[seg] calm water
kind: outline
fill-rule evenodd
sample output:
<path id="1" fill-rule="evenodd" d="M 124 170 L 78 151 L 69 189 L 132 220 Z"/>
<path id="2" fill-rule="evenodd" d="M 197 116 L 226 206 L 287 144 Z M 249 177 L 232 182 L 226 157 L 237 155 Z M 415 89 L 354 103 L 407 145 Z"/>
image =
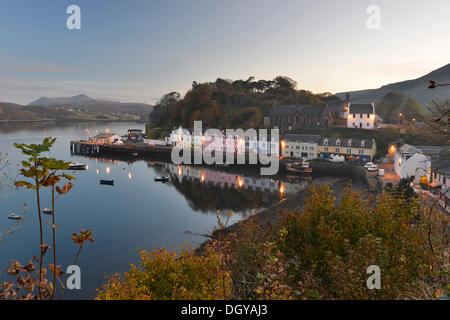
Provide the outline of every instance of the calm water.
<path id="1" fill-rule="evenodd" d="M 172 247 L 187 241 L 195 246 L 206 239 L 201 235 L 210 232 L 216 224 L 216 211 L 220 210 L 225 213 L 233 209 L 232 223 L 280 200 L 280 189 L 286 194 L 298 192 L 306 188 L 307 182 L 291 183 L 276 177 L 262 178 L 246 171 L 235 173 L 225 169 L 178 166 L 168 163 L 146 160 L 125 161 L 71 156 L 69 146 L 71 140 L 83 139 L 107 130 L 123 135 L 131 128 L 144 128 L 143 124 L 129 123 L 111 124 L 86 123 L 61 125 L 52 124 L 12 125 L 0 124 L 0 152 L 7 153 L 12 176 L 18 173 L 19 161 L 24 157 L 11 145 L 15 142 L 24 143 L 40 143 L 46 136 L 58 137 L 50 156 L 60 159 L 85 163 L 89 166 L 88 170 L 73 173 L 77 179 L 72 190 L 56 201 L 57 225 L 57 263 L 63 265 L 63 269 L 73 263 L 77 248 L 70 239 L 71 233 L 86 229 L 94 230 L 95 243 L 86 245 L 78 263 L 82 271 L 82 290 L 68 292 L 64 298 L 91 298 L 95 296 L 95 289 L 101 287 L 106 275 L 127 270 L 130 263 L 138 263 L 138 248 L 147 250 L 157 247 Z M 11 258 L 24 262 L 38 254 L 39 230 L 34 194 L 30 191 L 18 190 L 5 190 L 0 201 L 0 269 L 5 270 Z M 154 176 L 169 175 L 173 178 L 169 184 L 154 183 Z M 19 223 L 6 219 L 11 212 L 24 215 L 24 221 Z M 42 207 L 51 207 L 49 193 L 43 194 Z M 114 187 L 99 184 L 100 179 L 116 180 Z M 51 243 L 51 227 L 45 224 L 46 243 Z M 46 263 L 50 263 L 51 254 L 47 254 Z M 24 213 L 24 203 L 29 209 Z M 50 220 L 49 216 L 45 216 L 44 220 Z"/>

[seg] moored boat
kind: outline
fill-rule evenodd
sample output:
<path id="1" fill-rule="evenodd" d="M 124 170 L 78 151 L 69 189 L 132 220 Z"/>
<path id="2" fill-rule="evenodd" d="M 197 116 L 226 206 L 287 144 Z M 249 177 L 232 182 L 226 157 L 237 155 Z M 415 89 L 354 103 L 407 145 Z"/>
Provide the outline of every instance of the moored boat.
<path id="1" fill-rule="evenodd" d="M 8 216 L 8 219 L 15 220 L 21 220 L 22 218 L 22 216 L 14 214 L 15 213 L 10 213 L 12 214 Z"/>
<path id="2" fill-rule="evenodd" d="M 109 185 L 114 186 L 114 180 L 100 180 L 100 184 L 103 185 Z"/>
<path id="3" fill-rule="evenodd" d="M 76 162 L 71 162 L 69 166 L 69 169 L 72 170 L 86 170 L 86 164 L 84 164 Z"/>
<path id="4" fill-rule="evenodd" d="M 170 178 L 165 176 L 161 177 L 156 177 L 154 178 L 155 182 L 162 182 L 164 183 L 170 181 Z"/>
<path id="5" fill-rule="evenodd" d="M 286 170 L 291 173 L 299 174 L 304 175 L 308 175 L 312 174 L 313 170 L 309 162 L 303 161 L 302 163 L 298 162 L 288 163 L 286 166 Z"/>
<path id="6" fill-rule="evenodd" d="M 50 214 L 48 215 L 52 214 L 52 209 L 46 208 L 45 208 L 42 210 L 44 214 Z"/>

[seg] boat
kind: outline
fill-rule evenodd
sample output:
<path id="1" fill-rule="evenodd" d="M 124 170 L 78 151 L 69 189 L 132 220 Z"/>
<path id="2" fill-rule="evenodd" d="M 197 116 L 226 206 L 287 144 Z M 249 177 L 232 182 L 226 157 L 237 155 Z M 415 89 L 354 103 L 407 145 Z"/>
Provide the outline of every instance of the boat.
<path id="1" fill-rule="evenodd" d="M 138 153 L 132 153 L 132 156 L 137 157 L 138 155 Z"/>
<path id="2" fill-rule="evenodd" d="M 291 173 L 299 174 L 308 175 L 312 174 L 313 168 L 311 167 L 309 162 L 303 161 L 302 163 L 298 162 L 288 163 L 286 166 L 286 170 Z"/>
<path id="3" fill-rule="evenodd" d="M 169 179 L 171 178 L 164 176 L 160 177 L 156 177 L 154 178 L 155 182 L 161 182 L 165 183 L 171 180 Z"/>
<path id="4" fill-rule="evenodd" d="M 21 220 L 22 218 L 22 216 L 14 214 L 15 213 L 11 213 L 11 215 L 7 217 L 9 218 L 7 219 L 16 220 Z"/>
<path id="5" fill-rule="evenodd" d="M 77 162 L 71 162 L 69 166 L 69 169 L 72 170 L 86 170 L 86 164 L 82 164 Z"/>
<path id="6" fill-rule="evenodd" d="M 114 186 L 114 180 L 100 180 L 100 184 L 103 185 L 109 185 Z"/>
<path id="7" fill-rule="evenodd" d="M 51 215 L 52 213 L 52 209 L 46 208 L 44 208 L 43 211 L 44 214 L 47 214 Z"/>

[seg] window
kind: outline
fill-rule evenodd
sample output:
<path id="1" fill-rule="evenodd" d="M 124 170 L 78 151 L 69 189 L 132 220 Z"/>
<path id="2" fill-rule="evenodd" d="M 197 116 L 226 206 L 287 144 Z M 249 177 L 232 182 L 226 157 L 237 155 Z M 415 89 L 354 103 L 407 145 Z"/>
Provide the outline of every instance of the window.
<path id="1" fill-rule="evenodd" d="M 336 152 L 339 153 L 340 152 L 340 148 L 336 148 Z"/>
<path id="2" fill-rule="evenodd" d="M 369 119 L 370 118 L 370 114 L 367 114 L 367 118 Z"/>
<path id="3" fill-rule="evenodd" d="M 356 118 L 356 114 L 353 114 L 353 118 L 355 119 Z"/>
<path id="4" fill-rule="evenodd" d="M 366 123 L 366 126 L 369 127 L 369 123 Z"/>
<path id="5" fill-rule="evenodd" d="M 324 150 L 326 152 L 328 152 L 328 147 L 325 147 Z"/>
<path id="6" fill-rule="evenodd" d="M 360 114 L 360 118 L 364 117 L 363 116 L 363 114 Z"/>

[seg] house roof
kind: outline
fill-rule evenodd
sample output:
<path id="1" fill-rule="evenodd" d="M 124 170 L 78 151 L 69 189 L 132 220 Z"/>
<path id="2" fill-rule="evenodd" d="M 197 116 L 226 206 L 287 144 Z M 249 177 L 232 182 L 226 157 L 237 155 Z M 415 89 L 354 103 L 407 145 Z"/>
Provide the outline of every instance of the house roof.
<path id="1" fill-rule="evenodd" d="M 349 109 L 349 113 L 354 114 L 370 114 L 374 113 L 374 106 L 371 104 L 350 104 Z"/>
<path id="2" fill-rule="evenodd" d="M 326 105 L 324 104 L 314 104 L 310 105 L 277 105 L 273 107 L 270 113 L 270 116 L 278 115 L 279 116 L 285 116 L 292 115 L 298 113 L 301 115 L 312 115 L 321 114 L 325 111 Z"/>
<path id="3" fill-rule="evenodd" d="M 347 147 L 352 148 L 371 149 L 373 147 L 374 141 L 373 139 L 365 139 L 343 138 L 334 138 L 324 137 L 320 139 L 319 145 L 322 146 L 342 147 L 345 148 Z M 328 143 L 328 144 L 323 143 L 326 139 Z M 364 146 L 362 146 L 363 141 L 364 142 Z M 338 141 L 340 142 L 338 145 Z"/>
<path id="4" fill-rule="evenodd" d="M 450 152 L 446 151 L 448 152 L 442 151 L 439 155 L 437 159 L 433 159 L 431 162 L 431 169 L 436 172 L 437 172 L 446 176 L 450 176 Z"/>
<path id="5" fill-rule="evenodd" d="M 285 140 L 290 141 L 301 142 L 305 142 L 310 143 L 310 142 L 314 143 L 318 143 L 320 141 L 321 137 L 320 135 L 315 135 L 297 134 L 285 134 L 284 137 Z"/>

